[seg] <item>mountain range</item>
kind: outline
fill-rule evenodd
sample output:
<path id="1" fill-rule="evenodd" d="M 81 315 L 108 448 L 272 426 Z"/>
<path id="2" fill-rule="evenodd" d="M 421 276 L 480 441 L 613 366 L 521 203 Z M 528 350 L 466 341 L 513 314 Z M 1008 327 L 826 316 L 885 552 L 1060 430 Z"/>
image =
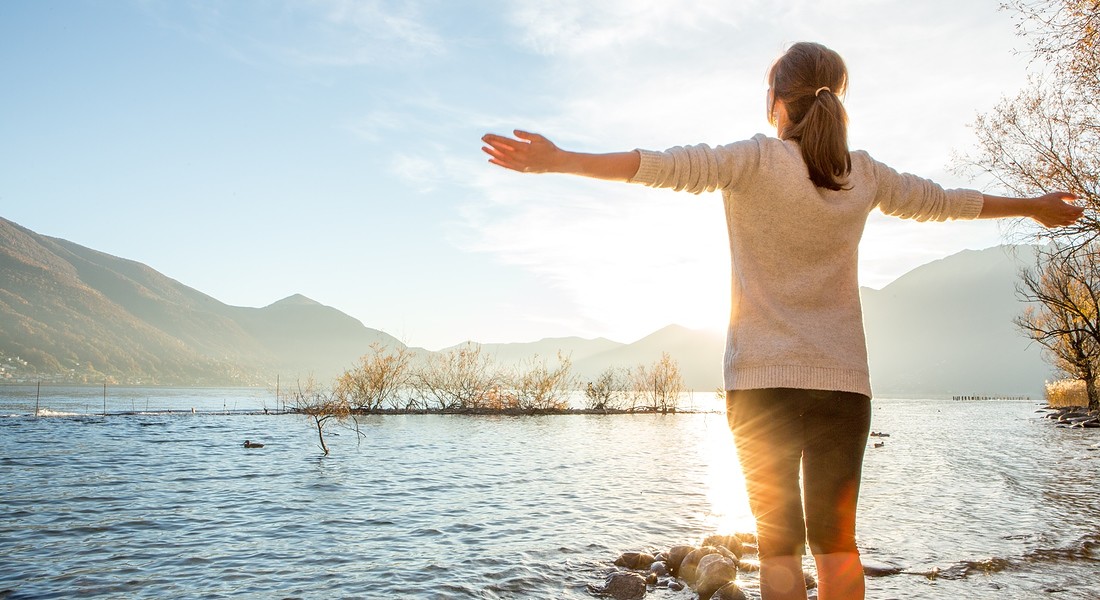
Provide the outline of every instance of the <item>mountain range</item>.
<path id="1" fill-rule="evenodd" d="M 311 373 L 324 383 L 348 367 L 374 343 L 403 348 L 402 342 L 337 310 L 296 294 L 262 308 L 230 306 L 135 261 L 104 254 L 68 241 L 38 234 L 0 217 L 0 379 L 190 385 L 271 384 L 277 374 L 296 378 Z M 1029 264 L 1035 250 L 1027 246 L 1007 246 L 978 251 L 965 251 L 915 269 L 880 290 L 861 288 L 873 381 L 877 395 L 1038 395 L 1051 373 L 1038 348 L 1016 332 L 1011 320 L 1025 307 L 1015 297 L 1018 267 Z M 630 344 L 603 339 L 549 338 L 537 342 L 482 345 L 501 364 L 519 363 L 537 356 L 552 359 L 560 352 L 570 356 L 575 374 L 582 380 L 592 378 L 609 366 L 628 367 L 654 361 L 665 351 L 678 361 L 687 387 L 701 392 L 721 384 L 722 333 L 670 325 Z M 412 349 L 422 357 L 429 351 Z"/>
<path id="2" fill-rule="evenodd" d="M 262 308 L 233 307 L 163 275 L 141 263 L 105 254 L 61 239 L 40 235 L 7 220 L 0 219 L 0 361 L 9 377 L 81 382 L 109 379 L 123 383 L 193 385 L 258 384 L 273 380 L 276 373 L 334 375 L 374 342 L 399 345 L 398 339 L 367 327 L 350 316 L 297 294 Z"/>

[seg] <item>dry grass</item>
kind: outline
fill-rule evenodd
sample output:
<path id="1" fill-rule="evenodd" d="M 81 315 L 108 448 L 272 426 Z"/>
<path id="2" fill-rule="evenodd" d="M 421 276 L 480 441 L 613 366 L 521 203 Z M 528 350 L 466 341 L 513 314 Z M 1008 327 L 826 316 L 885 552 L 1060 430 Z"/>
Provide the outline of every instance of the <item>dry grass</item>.
<path id="1" fill-rule="evenodd" d="M 1071 379 L 1056 380 L 1058 381 L 1047 382 L 1045 388 L 1045 396 L 1049 405 L 1054 407 L 1075 406 L 1088 406 L 1088 400 L 1084 381 Z"/>

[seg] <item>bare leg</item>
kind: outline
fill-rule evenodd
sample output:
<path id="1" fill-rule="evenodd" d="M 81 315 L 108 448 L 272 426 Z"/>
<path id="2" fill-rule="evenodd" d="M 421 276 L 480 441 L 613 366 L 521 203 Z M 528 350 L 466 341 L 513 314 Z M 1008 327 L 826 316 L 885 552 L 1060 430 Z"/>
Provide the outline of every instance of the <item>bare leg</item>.
<path id="1" fill-rule="evenodd" d="M 818 578 L 819 600 L 863 600 L 865 596 L 865 589 L 863 567 L 858 553 L 832 553 L 814 556 L 818 572 Z"/>
<path id="2" fill-rule="evenodd" d="M 865 596 L 864 574 L 855 539 L 856 517 L 863 456 L 869 431 L 871 414 L 870 399 L 853 394 L 827 402 L 817 403 L 809 411 L 814 433 L 809 434 L 803 460 L 804 497 L 809 543 L 818 570 L 819 600 L 863 600 Z"/>
<path id="3" fill-rule="evenodd" d="M 807 600 L 805 580 L 802 569 L 801 556 L 780 556 L 761 559 L 760 568 L 761 600 Z M 823 595 L 819 600 L 828 600 Z"/>

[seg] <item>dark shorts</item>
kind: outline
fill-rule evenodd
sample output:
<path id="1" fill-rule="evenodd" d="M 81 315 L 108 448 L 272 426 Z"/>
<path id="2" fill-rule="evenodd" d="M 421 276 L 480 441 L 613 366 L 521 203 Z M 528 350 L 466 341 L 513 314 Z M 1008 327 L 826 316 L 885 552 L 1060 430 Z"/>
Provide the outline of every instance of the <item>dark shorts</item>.
<path id="1" fill-rule="evenodd" d="M 857 552 L 855 541 L 855 519 L 863 457 L 869 433 L 871 412 L 870 398 L 856 393 L 778 388 L 727 392 L 727 415 L 746 482 L 750 507 L 756 519 L 760 558 L 803 555 L 807 539 L 812 553 Z M 803 481 L 800 490 L 800 467 Z"/>

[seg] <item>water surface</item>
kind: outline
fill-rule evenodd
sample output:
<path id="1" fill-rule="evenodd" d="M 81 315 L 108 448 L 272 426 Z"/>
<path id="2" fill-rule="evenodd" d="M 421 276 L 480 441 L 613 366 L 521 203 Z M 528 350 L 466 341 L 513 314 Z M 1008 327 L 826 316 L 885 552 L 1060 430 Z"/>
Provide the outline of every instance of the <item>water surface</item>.
<path id="1" fill-rule="evenodd" d="M 584 584 L 599 582 L 618 553 L 696 542 L 709 533 L 752 528 L 723 414 L 511 417 L 390 415 L 360 419 L 360 432 L 335 427 L 326 436 L 333 453 L 323 458 L 308 420 L 292 415 L 190 414 L 189 408 L 253 410 L 277 406 L 264 390 L 142 391 L 115 410 L 140 409 L 140 393 L 186 413 L 95 416 L 100 409 L 88 396 L 51 397 L 49 417 L 34 417 L 32 387 L 28 409 L 26 390 L 0 397 L 0 442 L 0 598 L 105 597 L 589 598 Z M 1033 402 L 955 402 L 947 400 L 875 400 L 873 428 L 891 433 L 883 448 L 868 448 L 858 538 L 865 558 L 921 571 L 939 568 L 943 576 L 899 575 L 868 580 L 868 598 L 1067 598 L 1100 597 L 1095 576 L 1100 558 L 1097 430 L 1061 430 L 1038 418 Z M 663 591 L 651 597 L 689 598 L 691 594 Z M 240 446 L 245 438 L 265 443 L 253 451 Z"/>

